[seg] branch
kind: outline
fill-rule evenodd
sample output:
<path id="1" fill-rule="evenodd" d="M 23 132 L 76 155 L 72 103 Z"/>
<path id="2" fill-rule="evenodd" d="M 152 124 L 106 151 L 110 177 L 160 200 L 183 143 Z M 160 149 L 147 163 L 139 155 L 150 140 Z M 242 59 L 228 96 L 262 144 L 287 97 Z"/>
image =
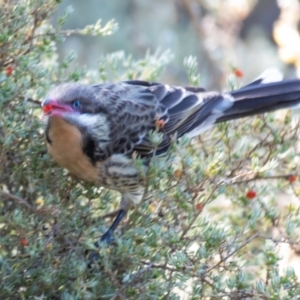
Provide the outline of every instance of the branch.
<path id="1" fill-rule="evenodd" d="M 31 211 L 36 212 L 36 209 L 26 201 L 26 200 L 19 197 L 6 192 L 0 191 L 0 195 L 4 196 L 4 197 L 14 201 L 15 202 L 25 207 Z"/>
<path id="2" fill-rule="evenodd" d="M 248 239 L 241 245 L 240 246 L 230 253 L 225 257 L 221 259 L 218 263 L 211 267 L 207 270 L 207 273 L 211 271 L 213 269 L 219 266 L 220 265 L 233 255 L 248 244 L 249 243 L 255 238 L 259 236 L 259 232 L 256 233 Z"/>
<path id="3" fill-rule="evenodd" d="M 26 102 L 27 101 L 33 103 L 40 106 L 42 105 L 42 101 L 37 100 L 30 98 L 24 98 Z"/>

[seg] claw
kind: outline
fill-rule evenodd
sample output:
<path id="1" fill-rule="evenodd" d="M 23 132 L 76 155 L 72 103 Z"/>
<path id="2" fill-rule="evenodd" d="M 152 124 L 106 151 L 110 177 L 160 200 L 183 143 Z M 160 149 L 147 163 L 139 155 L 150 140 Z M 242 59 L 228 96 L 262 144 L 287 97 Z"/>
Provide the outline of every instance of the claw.
<path id="1" fill-rule="evenodd" d="M 113 234 L 115 230 L 123 218 L 125 216 L 126 212 L 125 210 L 121 209 L 113 222 L 111 226 L 107 231 L 107 232 L 103 234 L 99 242 L 95 242 L 94 245 L 96 248 L 100 248 L 100 244 L 101 242 L 105 242 L 107 245 L 111 244 L 114 240 Z M 91 268 L 94 263 L 100 259 L 100 256 L 98 252 L 96 251 L 92 251 L 88 256 L 88 267 Z"/>
<path id="2" fill-rule="evenodd" d="M 95 263 L 100 260 L 100 256 L 98 252 L 94 251 L 93 251 L 88 255 L 87 262 L 88 260 L 87 265 L 89 269 L 92 268 Z"/>
<path id="3" fill-rule="evenodd" d="M 113 232 L 110 230 L 109 230 L 104 234 L 103 234 L 100 241 L 103 242 L 107 243 L 105 244 L 110 244 L 115 240 L 113 236 Z M 94 243 L 98 245 L 97 247 L 99 247 L 99 243 L 98 242 Z"/>

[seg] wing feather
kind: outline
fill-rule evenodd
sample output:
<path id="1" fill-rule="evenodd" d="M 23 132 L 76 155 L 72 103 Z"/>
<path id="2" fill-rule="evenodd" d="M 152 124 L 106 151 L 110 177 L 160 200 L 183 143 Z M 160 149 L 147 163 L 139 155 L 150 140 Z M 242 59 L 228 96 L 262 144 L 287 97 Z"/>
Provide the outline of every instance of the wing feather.
<path id="1" fill-rule="evenodd" d="M 125 81 L 122 96 L 117 99 L 117 105 L 123 108 L 112 112 L 114 115 L 110 120 L 118 120 L 118 124 L 113 124 L 115 131 L 113 138 L 114 144 L 113 151 L 118 151 L 129 154 L 134 151 L 143 156 L 152 155 L 154 150 L 149 138 L 148 134 L 150 130 L 155 130 L 157 120 L 164 120 L 164 125 L 160 130 L 163 134 L 163 140 L 156 150 L 156 154 L 164 153 L 168 148 L 172 137 L 176 134 L 178 138 L 187 133 L 205 125 L 212 125 L 221 113 L 216 109 L 224 99 L 219 93 L 204 92 L 202 88 L 185 88 L 141 81 Z M 117 119 L 115 114 L 119 117 Z"/>

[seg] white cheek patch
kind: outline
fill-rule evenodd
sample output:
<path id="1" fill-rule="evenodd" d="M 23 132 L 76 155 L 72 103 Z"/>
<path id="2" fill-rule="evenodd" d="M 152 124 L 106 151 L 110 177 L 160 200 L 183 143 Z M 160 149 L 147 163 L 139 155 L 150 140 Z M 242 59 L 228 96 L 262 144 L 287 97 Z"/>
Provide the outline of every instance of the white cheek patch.
<path id="1" fill-rule="evenodd" d="M 88 114 L 78 114 L 80 115 L 76 116 L 77 119 L 79 124 L 83 125 L 85 127 L 89 128 L 98 126 L 99 123 L 103 124 L 104 126 L 106 119 L 103 114 L 94 114 L 96 115 Z"/>
<path id="2" fill-rule="evenodd" d="M 74 121 L 80 126 L 86 129 L 88 133 L 92 135 L 95 139 L 100 141 L 99 143 L 99 147 L 105 147 L 110 141 L 110 132 L 109 123 L 105 115 L 100 113 L 96 114 L 82 114 L 76 115 L 76 119 L 72 120 Z"/>

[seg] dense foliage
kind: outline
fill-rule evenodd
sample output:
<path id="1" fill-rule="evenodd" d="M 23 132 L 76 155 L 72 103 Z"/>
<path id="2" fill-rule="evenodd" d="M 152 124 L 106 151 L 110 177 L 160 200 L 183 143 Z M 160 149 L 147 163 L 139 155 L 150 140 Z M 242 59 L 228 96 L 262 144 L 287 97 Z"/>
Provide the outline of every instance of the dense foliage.
<path id="1" fill-rule="evenodd" d="M 56 45 L 71 34 L 91 34 L 103 39 L 117 29 L 116 23 L 112 21 L 102 26 L 99 21 L 96 25 L 76 30 L 62 30 L 63 25 L 71 11 L 67 10 L 54 26 L 50 21 L 58 1 L 22 0 L 18 1 L 3 1 L 0 10 L 1 21 L 0 50 L 0 299 L 185 299 L 295 299 L 300 293 L 300 285 L 293 269 L 282 264 L 281 245 L 288 244 L 293 250 L 299 242 L 299 187 L 296 175 L 299 158 L 298 136 L 299 125 L 290 112 L 270 114 L 218 125 L 194 141 L 184 138 L 174 144 L 165 156 L 152 158 L 147 174 L 147 193 L 142 204 L 131 212 L 117 231 L 116 244 L 109 246 L 102 245 L 99 251 L 101 259 L 91 269 L 87 268 L 86 254 L 111 222 L 111 211 L 118 208 L 120 194 L 80 182 L 54 163 L 45 150 L 40 104 L 48 89 L 56 84 L 72 80 L 95 81 L 130 79 L 158 80 L 173 55 L 169 52 L 148 53 L 144 59 L 136 60 L 122 52 L 107 54 L 99 58 L 97 75 L 81 69 L 68 70 L 69 63 L 77 57 L 73 54 L 58 60 Z M 191 84 L 198 84 L 197 61 L 189 56 L 184 63 Z M 278 191 L 293 194 L 293 201 L 277 202 Z M 155 132 L 152 138 L 154 145 L 160 138 Z M 137 167 L 142 163 L 136 158 Z"/>

